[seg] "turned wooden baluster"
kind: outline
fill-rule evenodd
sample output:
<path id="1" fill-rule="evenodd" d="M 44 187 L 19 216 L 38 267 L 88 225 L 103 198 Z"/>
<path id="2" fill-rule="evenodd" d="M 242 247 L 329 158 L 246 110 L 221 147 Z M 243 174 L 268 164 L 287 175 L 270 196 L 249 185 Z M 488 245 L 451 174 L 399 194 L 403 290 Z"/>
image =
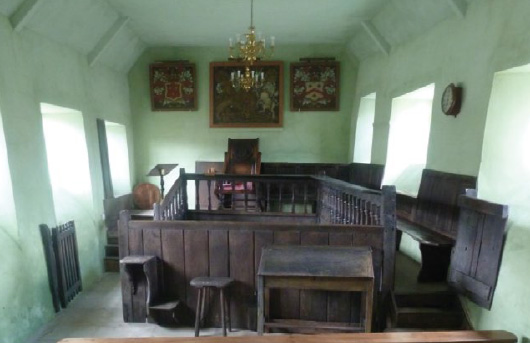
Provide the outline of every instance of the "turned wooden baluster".
<path id="1" fill-rule="evenodd" d="M 261 184 L 260 182 L 256 182 L 252 184 L 255 188 L 255 194 L 256 202 L 255 207 L 256 205 L 256 211 L 261 211 L 261 193 L 260 195 Z"/>
<path id="2" fill-rule="evenodd" d="M 368 225 L 368 211 L 367 207 L 368 205 L 366 200 L 362 200 L 361 207 L 363 212 L 362 216 L 362 220 L 361 224 L 364 225 Z"/>
<path id="3" fill-rule="evenodd" d="M 348 194 L 347 211 L 347 219 L 346 224 L 352 224 L 353 205 L 352 207 L 353 196 L 350 194 Z"/>
<path id="4" fill-rule="evenodd" d="M 360 198 L 359 200 L 356 196 L 354 199 L 354 224 L 356 225 L 360 223 Z"/>
<path id="5" fill-rule="evenodd" d="M 335 212 L 334 209 L 334 197 L 333 190 L 329 189 L 328 190 L 328 204 L 330 216 L 329 221 L 330 219 L 330 223 L 334 223 Z"/>
<path id="6" fill-rule="evenodd" d="M 196 179 L 198 180 L 195 180 L 195 189 L 196 197 L 195 210 L 199 210 L 200 208 L 200 201 L 199 196 L 200 198 L 199 191 L 199 186 L 200 180 Z"/>
<path id="7" fill-rule="evenodd" d="M 381 209 L 380 205 L 375 204 L 375 210 L 374 208 L 375 218 L 374 225 L 380 225 L 381 221 Z"/>
<path id="8" fill-rule="evenodd" d="M 211 180 L 207 180 L 208 196 L 208 210 L 210 211 L 212 210 L 211 201 Z"/>
<path id="9" fill-rule="evenodd" d="M 266 191 L 267 195 L 266 196 L 267 200 L 266 211 L 269 212 L 271 211 L 270 206 L 271 201 L 270 198 L 270 191 L 271 185 L 272 184 L 268 183 L 266 185 Z"/>
<path id="10" fill-rule="evenodd" d="M 283 185 L 281 182 L 279 185 L 279 205 L 278 203 L 279 208 L 278 211 L 281 212 L 282 212 L 282 197 Z"/>
<path id="11" fill-rule="evenodd" d="M 343 204 L 342 202 L 343 210 L 342 223 L 345 224 L 347 223 L 348 219 L 348 200 L 349 194 L 345 193 L 343 193 Z"/>
<path id="12" fill-rule="evenodd" d="M 248 200 L 247 182 L 246 180 L 245 180 L 243 181 L 244 193 L 244 211 L 247 212 Z"/>
<path id="13" fill-rule="evenodd" d="M 304 186 L 303 197 L 304 209 L 304 213 L 307 214 L 308 212 L 307 208 L 308 192 L 308 186 L 305 182 Z"/>
<path id="14" fill-rule="evenodd" d="M 231 191 L 232 189 L 231 196 L 231 209 L 234 210 L 235 208 L 235 184 L 234 180 L 232 180 L 231 185 Z"/>
<path id="15" fill-rule="evenodd" d="M 295 185 L 294 182 L 291 186 L 291 213 L 295 214 Z"/>

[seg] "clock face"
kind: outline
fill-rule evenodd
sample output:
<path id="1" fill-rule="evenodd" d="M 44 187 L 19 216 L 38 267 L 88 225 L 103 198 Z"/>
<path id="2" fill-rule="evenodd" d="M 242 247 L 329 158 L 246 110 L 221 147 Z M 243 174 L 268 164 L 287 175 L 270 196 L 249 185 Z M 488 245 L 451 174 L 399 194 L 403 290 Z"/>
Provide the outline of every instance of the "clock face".
<path id="1" fill-rule="evenodd" d="M 444 113 L 448 115 L 452 115 L 456 116 L 460 110 L 461 98 L 460 99 L 461 93 L 461 88 L 456 86 L 452 83 L 446 87 L 442 95 L 441 104 L 441 108 Z"/>
<path id="2" fill-rule="evenodd" d="M 454 95 L 453 90 L 451 85 L 449 85 L 444 91 L 442 97 L 441 108 L 442 106 L 442 111 L 447 114 L 450 110 L 454 103 Z"/>

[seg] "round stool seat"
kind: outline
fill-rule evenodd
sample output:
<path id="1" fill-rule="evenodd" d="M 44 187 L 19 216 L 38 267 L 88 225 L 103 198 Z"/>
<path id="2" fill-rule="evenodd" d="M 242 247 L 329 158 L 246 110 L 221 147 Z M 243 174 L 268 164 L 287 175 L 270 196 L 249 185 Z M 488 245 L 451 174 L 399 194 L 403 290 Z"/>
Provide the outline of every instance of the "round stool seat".
<path id="1" fill-rule="evenodd" d="M 228 286 L 235 281 L 231 278 L 227 277 L 196 277 L 190 281 L 190 285 L 198 288 L 207 287 L 224 288 Z"/>

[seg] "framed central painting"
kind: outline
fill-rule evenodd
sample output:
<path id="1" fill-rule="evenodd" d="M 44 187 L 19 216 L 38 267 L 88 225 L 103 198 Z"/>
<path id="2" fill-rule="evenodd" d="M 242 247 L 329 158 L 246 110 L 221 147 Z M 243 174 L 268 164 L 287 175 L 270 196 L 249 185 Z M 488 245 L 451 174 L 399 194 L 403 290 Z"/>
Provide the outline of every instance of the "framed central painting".
<path id="1" fill-rule="evenodd" d="M 233 87 L 232 76 L 244 72 L 244 64 L 240 62 L 210 62 L 210 127 L 282 127 L 283 123 L 283 61 L 266 61 L 253 64 L 252 70 L 263 75 L 263 83 L 246 91 L 242 88 Z"/>

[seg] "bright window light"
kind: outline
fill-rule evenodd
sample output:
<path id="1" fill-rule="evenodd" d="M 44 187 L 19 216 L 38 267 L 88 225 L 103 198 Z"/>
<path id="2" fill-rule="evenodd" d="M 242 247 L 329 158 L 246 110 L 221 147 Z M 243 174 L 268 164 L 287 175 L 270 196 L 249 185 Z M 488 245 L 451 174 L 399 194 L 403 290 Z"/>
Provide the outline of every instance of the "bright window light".
<path id="1" fill-rule="evenodd" d="M 127 139 L 126 130 L 125 126 L 117 123 L 105 121 L 105 128 L 107 141 L 110 169 L 110 170 L 114 194 L 116 197 L 125 194 L 131 193 L 129 163 Z"/>
<path id="2" fill-rule="evenodd" d="M 479 197 L 510 205 L 510 218 L 526 221 L 524 225 L 530 221 L 530 193 L 528 185 L 530 181 L 530 101 L 528 95 L 530 91 L 530 64 L 497 73 L 494 76 L 488 109 L 483 144 L 481 165 L 478 178 Z"/>
<path id="3" fill-rule="evenodd" d="M 395 184 L 397 191 L 409 195 L 416 196 L 419 188 L 422 170 L 425 168 L 426 162 L 431 120 L 432 105 L 434 93 L 434 83 L 427 86 L 393 99 L 390 126 L 385 173 L 383 181 L 384 184 Z"/>
<path id="4" fill-rule="evenodd" d="M 14 239 L 18 237 L 18 231 L 16 223 L 16 214 L 14 202 L 12 186 L 7 154 L 7 150 L 4 133 L 2 119 L 0 114 L 0 195 L 0 231 L 10 236 L 9 238 Z M 3 239 L 1 233 L 0 234 L 0 239 Z"/>
<path id="5" fill-rule="evenodd" d="M 355 137 L 355 144 L 353 160 L 354 162 L 363 163 L 371 163 L 371 153 L 373 134 L 373 126 L 375 114 L 376 93 L 373 93 L 362 98 L 361 97 L 357 121 Z"/>
<path id="6" fill-rule="evenodd" d="M 49 175 L 52 188 L 57 222 L 62 222 L 73 219 L 81 210 L 93 210 L 92 197 L 92 191 L 88 156 L 82 113 L 78 111 L 48 104 L 41 104 L 41 111 L 43 119 L 43 125 L 47 156 Z"/>

